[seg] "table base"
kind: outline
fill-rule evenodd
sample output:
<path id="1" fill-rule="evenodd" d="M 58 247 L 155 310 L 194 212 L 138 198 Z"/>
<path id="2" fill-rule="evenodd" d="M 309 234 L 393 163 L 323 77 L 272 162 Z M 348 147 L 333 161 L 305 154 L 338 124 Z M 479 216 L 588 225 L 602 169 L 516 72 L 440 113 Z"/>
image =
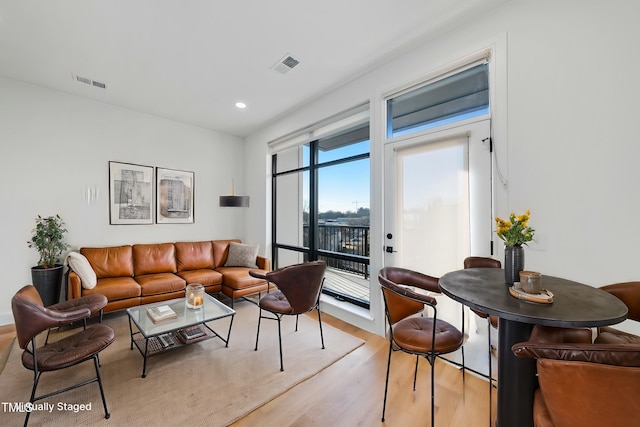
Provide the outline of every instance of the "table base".
<path id="1" fill-rule="evenodd" d="M 496 426 L 503 427 L 533 427 L 533 402 L 534 392 L 537 387 L 536 366 L 536 359 L 519 358 L 514 355 L 511 348 L 513 344 L 528 340 L 534 325 L 500 318 L 498 329 L 499 338 L 498 347 L 499 362 L 498 367 L 498 408 L 496 422 Z M 509 381 L 502 381 L 502 379 L 509 377 Z M 519 397 L 514 400 L 514 396 Z"/>

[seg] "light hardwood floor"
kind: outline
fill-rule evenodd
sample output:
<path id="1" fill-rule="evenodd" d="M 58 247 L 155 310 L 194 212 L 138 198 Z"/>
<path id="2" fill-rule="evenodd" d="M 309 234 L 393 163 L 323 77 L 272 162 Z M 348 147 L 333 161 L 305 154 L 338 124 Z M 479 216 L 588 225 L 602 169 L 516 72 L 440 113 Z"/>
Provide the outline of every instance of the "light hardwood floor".
<path id="1" fill-rule="evenodd" d="M 302 383 L 233 424 L 234 427 L 275 426 L 281 427 L 340 426 L 350 427 L 355 426 L 426 426 L 430 424 L 430 367 L 426 360 L 421 359 L 419 365 L 417 390 L 413 393 L 412 386 L 415 358 L 400 352 L 393 352 L 389 393 L 385 423 L 381 423 L 381 416 L 388 348 L 388 340 L 362 330 L 328 315 L 323 315 L 323 321 L 345 332 L 363 339 L 365 344 L 315 376 Z M 436 363 L 435 420 L 438 427 L 468 427 L 489 425 L 489 393 L 487 381 L 467 373 L 463 384 L 461 370 L 439 359 Z M 0 355 L 5 355 L 15 336 L 13 325 L 0 327 Z M 494 407 L 497 393 L 493 393 Z"/>
<path id="2" fill-rule="evenodd" d="M 15 328 L 13 324 L 7 325 L 0 326 L 0 373 L 1 373 L 5 365 L 10 352 L 11 346 L 15 339 Z"/>
<path id="3" fill-rule="evenodd" d="M 233 427 L 246 427 L 259 425 L 284 427 L 292 426 L 430 426 L 430 365 L 422 357 L 419 364 L 417 390 L 412 392 L 415 357 L 401 352 L 394 352 L 392 356 L 389 393 L 385 423 L 380 422 L 389 344 L 387 339 L 362 330 L 323 313 L 323 321 L 343 331 L 363 339 L 365 344 L 326 369 L 233 424 Z M 487 381 L 467 373 L 463 384 L 461 370 L 438 359 L 436 363 L 435 422 L 438 427 L 468 427 L 489 425 L 489 389 Z M 497 393 L 493 393 L 494 407 Z"/>

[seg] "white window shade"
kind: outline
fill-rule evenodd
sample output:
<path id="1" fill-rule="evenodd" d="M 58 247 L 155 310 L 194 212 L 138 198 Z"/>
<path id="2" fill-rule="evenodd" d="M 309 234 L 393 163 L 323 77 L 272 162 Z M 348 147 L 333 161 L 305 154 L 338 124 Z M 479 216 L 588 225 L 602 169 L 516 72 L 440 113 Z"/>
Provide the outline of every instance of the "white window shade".
<path id="1" fill-rule="evenodd" d="M 430 125 L 453 119 L 461 119 L 476 115 L 487 113 L 489 109 L 489 86 L 488 63 L 479 64 L 407 92 L 401 94 L 387 100 L 387 136 L 390 137 L 413 130 L 419 130 Z"/>

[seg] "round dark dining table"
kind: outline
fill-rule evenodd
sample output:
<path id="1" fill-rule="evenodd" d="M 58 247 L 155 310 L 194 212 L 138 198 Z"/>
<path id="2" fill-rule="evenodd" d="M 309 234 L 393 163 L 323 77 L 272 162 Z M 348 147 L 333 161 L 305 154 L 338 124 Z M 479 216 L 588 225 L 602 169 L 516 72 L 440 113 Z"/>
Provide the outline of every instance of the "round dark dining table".
<path id="1" fill-rule="evenodd" d="M 444 294 L 468 307 L 499 317 L 498 332 L 498 403 L 496 425 L 500 427 L 524 427 L 533 426 L 533 396 L 537 384 L 535 359 L 516 358 L 511 349 L 514 344 L 528 340 L 532 329 L 535 324 L 557 327 L 594 327 L 616 324 L 626 319 L 628 310 L 625 304 L 609 293 L 588 285 L 552 276 L 542 275 L 542 287 L 553 294 L 553 303 L 537 303 L 516 298 L 509 293 L 509 286 L 505 282 L 505 273 L 503 269 L 491 268 L 472 268 L 450 272 L 440 278 L 439 285 Z"/>

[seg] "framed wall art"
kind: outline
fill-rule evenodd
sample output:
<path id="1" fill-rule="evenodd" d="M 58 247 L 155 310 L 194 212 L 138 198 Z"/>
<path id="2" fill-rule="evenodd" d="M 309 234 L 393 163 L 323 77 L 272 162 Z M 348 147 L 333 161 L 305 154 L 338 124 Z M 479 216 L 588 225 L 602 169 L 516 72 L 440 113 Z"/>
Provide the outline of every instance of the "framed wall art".
<path id="1" fill-rule="evenodd" d="M 167 169 L 157 167 L 156 172 L 156 222 L 160 224 L 194 223 L 194 172 Z"/>
<path id="2" fill-rule="evenodd" d="M 131 224 L 153 224 L 153 195 L 154 167 L 110 161 L 109 166 L 110 217 L 110 224 L 114 225 Z"/>

